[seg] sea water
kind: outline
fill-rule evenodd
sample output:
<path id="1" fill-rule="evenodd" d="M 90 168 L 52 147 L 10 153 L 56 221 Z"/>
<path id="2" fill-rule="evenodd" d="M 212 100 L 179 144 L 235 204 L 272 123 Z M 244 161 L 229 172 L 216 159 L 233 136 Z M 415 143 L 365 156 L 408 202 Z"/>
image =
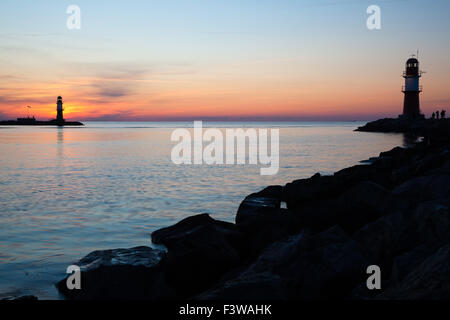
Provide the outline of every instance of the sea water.
<path id="1" fill-rule="evenodd" d="M 405 143 L 402 134 L 390 134 L 353 132 L 362 122 L 203 122 L 204 127 L 231 128 L 279 128 L 280 168 L 277 174 L 272 176 L 260 176 L 260 167 L 255 165 L 175 165 L 171 160 L 171 150 L 175 144 L 170 138 L 174 128 L 193 127 L 193 122 L 87 122 L 84 127 L 0 127 L 0 297 L 34 294 L 41 299 L 60 299 L 53 284 L 65 277 L 66 267 L 94 250 L 150 245 L 150 233 L 156 229 L 170 225 L 188 216 L 208 212 L 215 218 L 233 222 L 239 204 L 245 196 L 269 185 L 284 184 L 296 179 L 306 178 L 317 172 L 327 175 Z"/>

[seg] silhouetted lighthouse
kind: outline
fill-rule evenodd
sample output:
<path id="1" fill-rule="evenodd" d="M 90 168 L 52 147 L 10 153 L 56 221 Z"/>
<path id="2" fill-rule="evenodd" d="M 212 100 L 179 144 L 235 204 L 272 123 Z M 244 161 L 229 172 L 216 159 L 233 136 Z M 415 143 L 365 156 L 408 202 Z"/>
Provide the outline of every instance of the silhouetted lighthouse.
<path id="1" fill-rule="evenodd" d="M 404 98 L 403 117 L 412 118 L 418 118 L 423 116 L 420 113 L 420 108 L 419 95 L 421 91 L 422 93 L 422 88 L 419 84 L 419 80 L 423 72 L 419 70 L 419 61 L 414 57 L 407 60 L 406 65 L 406 69 L 404 72 L 403 76 L 405 79 L 405 84 L 402 88 L 402 92 L 404 93 Z"/>
<path id="2" fill-rule="evenodd" d="M 56 117 L 57 122 L 62 123 L 64 122 L 63 113 L 63 106 L 62 97 L 60 96 L 58 96 L 57 101 L 57 119 Z"/>

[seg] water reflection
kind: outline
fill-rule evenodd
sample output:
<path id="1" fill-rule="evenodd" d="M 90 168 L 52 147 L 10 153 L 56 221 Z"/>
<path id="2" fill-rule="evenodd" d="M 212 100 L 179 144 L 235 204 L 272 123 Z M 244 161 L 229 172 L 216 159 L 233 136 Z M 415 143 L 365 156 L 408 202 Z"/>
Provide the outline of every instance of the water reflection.
<path id="1" fill-rule="evenodd" d="M 57 130 L 57 155 L 58 159 L 63 159 L 64 147 L 64 128 L 62 127 L 58 127 Z"/>
<path id="2" fill-rule="evenodd" d="M 103 124 L 82 128 L 25 128 L 2 130 L 0 137 L 0 204 L 2 211 L 0 217 L 0 241 L 1 245 L 0 264 L 0 297 L 9 288 L 33 288 L 33 292 L 47 291 L 38 295 L 43 298 L 58 298 L 54 293 L 54 283 L 64 276 L 64 267 L 93 250 L 150 244 L 148 233 L 158 228 L 166 226 L 195 213 L 210 212 L 215 218 L 232 221 L 243 197 L 268 185 L 283 184 L 293 180 L 310 176 L 317 172 L 330 174 L 338 170 L 358 163 L 410 140 L 398 135 L 376 134 L 352 131 L 358 124 L 314 124 L 291 126 L 275 124 L 246 124 L 247 127 L 280 127 L 280 172 L 274 176 L 259 176 L 259 165 L 226 166 L 176 166 L 170 160 L 171 149 L 175 144 L 169 140 L 174 127 L 156 127 L 152 124 L 139 124 L 139 129 L 127 123 Z M 224 123 L 222 127 L 232 127 L 237 125 Z M 24 277 L 25 271 L 36 277 Z"/>

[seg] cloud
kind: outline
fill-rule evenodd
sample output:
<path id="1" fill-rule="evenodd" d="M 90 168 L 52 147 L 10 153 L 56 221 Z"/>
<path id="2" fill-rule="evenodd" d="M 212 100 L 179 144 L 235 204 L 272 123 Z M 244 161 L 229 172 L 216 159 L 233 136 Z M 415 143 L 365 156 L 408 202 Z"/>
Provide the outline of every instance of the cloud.
<path id="1" fill-rule="evenodd" d="M 84 101 L 89 101 L 97 103 L 102 103 L 114 100 L 136 94 L 139 89 L 141 81 L 146 79 L 151 70 L 148 65 L 144 63 L 129 62 L 85 62 L 83 63 L 72 63 L 68 73 L 72 75 L 73 81 L 69 81 L 69 89 L 75 91 L 82 91 L 85 97 Z"/>
<path id="2" fill-rule="evenodd" d="M 110 62 L 100 63 L 92 62 L 90 63 L 84 63 L 77 65 L 78 71 L 92 80 L 84 86 L 92 89 L 89 95 L 90 99 L 109 101 L 139 94 L 143 86 L 148 86 L 144 89 L 147 95 L 150 89 L 148 87 L 152 80 L 159 76 L 170 76 L 185 75 L 195 73 L 195 71 L 190 63 L 180 62 L 165 63 L 131 62 Z"/>
<path id="3" fill-rule="evenodd" d="M 0 112 L 0 120 L 9 120 L 10 118 L 9 116 L 1 111 Z"/>
<path id="4" fill-rule="evenodd" d="M 85 116 L 80 120 L 87 121 L 121 121 L 132 120 L 138 118 L 137 116 L 128 110 L 118 110 L 118 111 L 100 115 Z"/>
<path id="5" fill-rule="evenodd" d="M 99 73 L 90 85 L 94 90 L 92 97 L 107 99 L 115 99 L 125 97 L 133 94 L 137 90 L 139 85 L 137 81 L 143 78 L 147 71 L 144 69 L 140 70 L 121 68 L 117 68 L 113 69 L 110 69 L 106 72 Z"/>
<path id="6" fill-rule="evenodd" d="M 102 98 L 118 98 L 127 96 L 132 94 L 132 89 L 129 83 L 122 83 L 118 84 L 116 83 L 112 83 L 112 84 L 107 81 L 100 81 L 91 85 L 95 88 L 96 88 L 96 96 Z"/>
<path id="7" fill-rule="evenodd" d="M 55 100 L 55 97 L 51 97 L 51 101 L 50 99 L 45 97 L 36 98 L 20 97 L 16 97 L 12 95 L 4 94 L 3 93 L 1 97 L 0 95 L 0 104 L 9 105 L 30 105 L 34 104 L 38 105 L 40 104 L 42 105 L 50 103 L 48 102 Z"/>

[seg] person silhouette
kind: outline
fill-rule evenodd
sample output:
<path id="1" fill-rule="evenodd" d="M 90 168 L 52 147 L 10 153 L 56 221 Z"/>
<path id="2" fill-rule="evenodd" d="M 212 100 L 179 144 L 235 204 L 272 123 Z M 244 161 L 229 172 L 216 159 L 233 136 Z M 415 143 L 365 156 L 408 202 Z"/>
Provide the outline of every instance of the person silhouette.
<path id="1" fill-rule="evenodd" d="M 445 117 L 445 115 L 446 111 L 444 110 L 442 110 L 440 116 L 441 114 L 441 119 L 444 119 Z"/>
<path id="2" fill-rule="evenodd" d="M 436 119 L 439 119 L 439 111 L 436 111 Z"/>
<path id="3" fill-rule="evenodd" d="M 435 119 L 435 112 L 433 112 L 431 118 L 431 119 Z"/>

